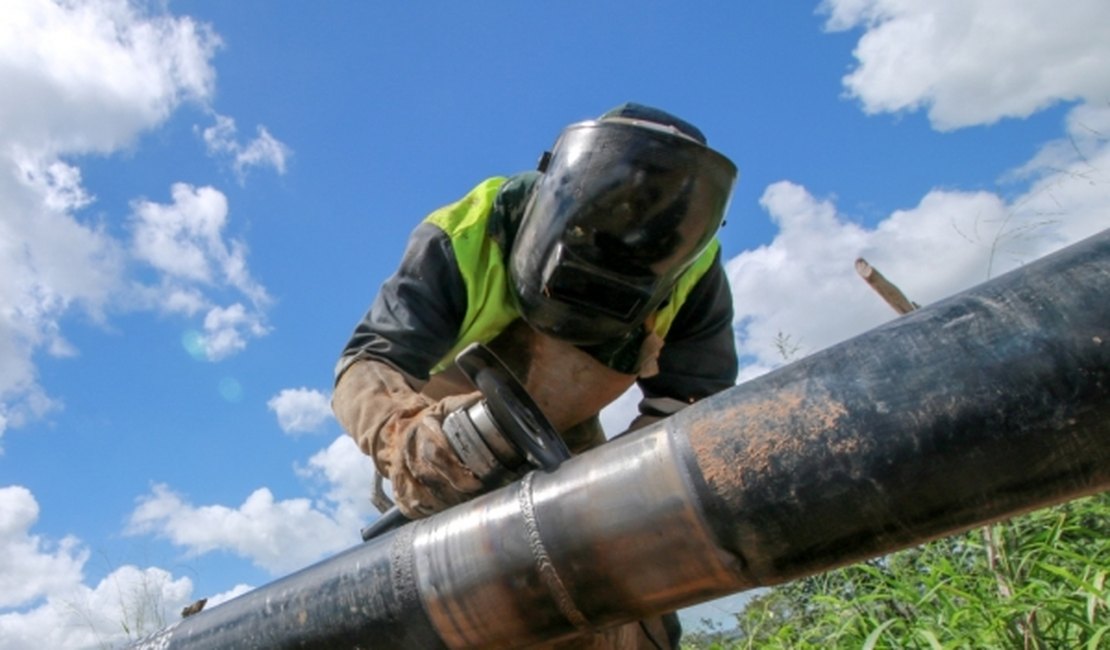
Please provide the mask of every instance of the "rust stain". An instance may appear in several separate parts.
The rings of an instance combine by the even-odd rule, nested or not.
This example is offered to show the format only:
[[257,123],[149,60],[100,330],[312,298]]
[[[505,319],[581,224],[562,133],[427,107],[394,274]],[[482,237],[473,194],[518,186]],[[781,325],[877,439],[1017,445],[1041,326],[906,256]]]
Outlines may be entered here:
[[[769,398],[745,402],[720,410],[700,419],[691,426],[688,436],[705,479],[710,485],[728,490],[743,485],[743,474],[763,474],[771,470],[775,459],[794,457],[804,454],[807,447],[822,437],[826,438],[829,451],[837,455],[858,452],[862,441],[852,436],[827,436],[847,413],[845,405],[827,395],[813,395],[798,387],[792,387],[778,392]],[[733,430],[734,436],[721,434]]]

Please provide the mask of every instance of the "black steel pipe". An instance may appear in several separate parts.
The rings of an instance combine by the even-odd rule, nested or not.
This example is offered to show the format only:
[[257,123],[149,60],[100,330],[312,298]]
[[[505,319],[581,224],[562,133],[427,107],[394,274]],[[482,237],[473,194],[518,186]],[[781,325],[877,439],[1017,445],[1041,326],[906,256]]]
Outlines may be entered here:
[[695,459],[692,470],[706,515],[722,547],[740,558],[752,584],[780,583],[1062,501],[1110,489],[1110,229],[1079,244],[937,304],[913,312],[854,339],[736,389],[715,405],[678,414],[671,426],[685,431]]
[[522,481],[387,535],[174,625],[132,648],[509,648],[565,638],[762,585],[782,583],[1043,506],[1110,489],[1110,230],[1070,248],[699,403],[656,425],[570,460],[554,473],[533,472]]

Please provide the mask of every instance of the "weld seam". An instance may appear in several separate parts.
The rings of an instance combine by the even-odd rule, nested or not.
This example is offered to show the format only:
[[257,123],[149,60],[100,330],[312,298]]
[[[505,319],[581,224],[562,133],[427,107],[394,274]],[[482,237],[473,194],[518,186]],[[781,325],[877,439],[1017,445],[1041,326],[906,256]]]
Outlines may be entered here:
[[518,501],[527,535],[529,546],[541,580],[553,598],[556,606],[562,615],[578,629],[585,631],[591,629],[591,625],[582,612],[578,609],[564,583],[554,566],[539,533],[533,497],[533,483],[535,472],[531,472],[525,476],[517,493]]

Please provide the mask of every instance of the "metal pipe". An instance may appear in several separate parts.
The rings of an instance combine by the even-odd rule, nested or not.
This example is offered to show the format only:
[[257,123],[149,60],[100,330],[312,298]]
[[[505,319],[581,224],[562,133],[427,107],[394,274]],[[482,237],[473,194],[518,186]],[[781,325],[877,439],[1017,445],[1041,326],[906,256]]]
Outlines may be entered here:
[[687,408],[671,418],[570,460],[554,473],[533,472],[522,481],[401,529],[177,624],[134,648],[509,648],[561,639],[759,586],[777,584],[1051,504],[1110,489],[1110,230],[1049,257]]

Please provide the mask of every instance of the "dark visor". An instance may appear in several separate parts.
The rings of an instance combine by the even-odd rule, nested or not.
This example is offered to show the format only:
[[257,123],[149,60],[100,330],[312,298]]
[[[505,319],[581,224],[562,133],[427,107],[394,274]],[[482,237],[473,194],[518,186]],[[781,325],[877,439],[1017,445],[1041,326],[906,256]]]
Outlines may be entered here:
[[656,279],[652,277],[638,278],[623,276],[595,266],[579,259],[564,246],[559,244],[557,253],[545,269],[543,283],[545,293],[557,300],[591,309],[629,323],[638,315],[643,306],[653,299]]

